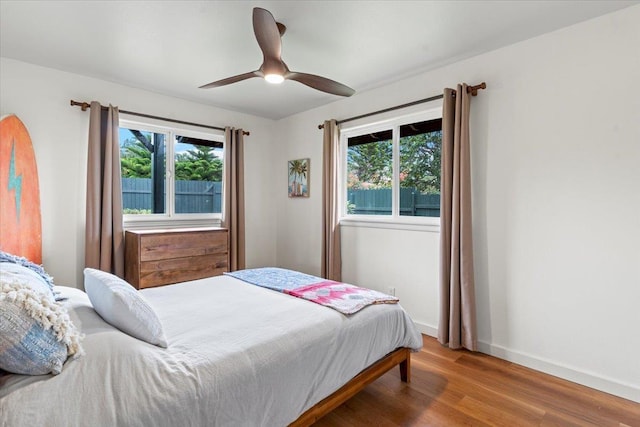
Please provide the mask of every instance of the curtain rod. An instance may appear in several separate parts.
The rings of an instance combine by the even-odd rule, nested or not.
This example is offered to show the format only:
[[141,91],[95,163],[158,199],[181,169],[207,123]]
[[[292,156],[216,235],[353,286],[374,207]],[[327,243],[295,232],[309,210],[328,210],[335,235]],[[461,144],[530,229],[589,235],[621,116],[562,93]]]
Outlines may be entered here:
[[[443,99],[443,94],[438,95],[434,96],[428,98],[422,99],[404,104],[395,106],[380,110],[352,117],[335,122],[339,124],[363,118],[383,113],[416,105],[423,103],[430,102],[439,99]],[[482,82],[481,84],[467,87],[467,93],[471,93],[472,96],[477,96],[479,89],[486,89],[486,83]],[[324,129],[324,124],[318,125],[318,129]]]
[[[119,113],[137,116],[141,117],[161,120],[174,123],[190,125],[205,128],[217,130],[225,131],[225,128],[221,127],[207,125],[184,121],[163,117],[140,113],[124,110],[119,109]],[[70,99],[70,106],[77,106],[81,107],[82,111],[85,111],[92,106],[86,102],[78,102]],[[250,135],[250,132],[243,130],[243,135]],[[101,105],[101,109],[105,110],[108,108]]]

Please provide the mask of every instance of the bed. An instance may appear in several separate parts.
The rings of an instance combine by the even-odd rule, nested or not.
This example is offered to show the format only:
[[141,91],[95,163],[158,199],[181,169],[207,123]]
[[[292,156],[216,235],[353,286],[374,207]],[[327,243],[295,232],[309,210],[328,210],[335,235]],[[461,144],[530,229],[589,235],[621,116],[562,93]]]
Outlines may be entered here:
[[[4,374],[0,379],[0,416],[3,426],[36,425],[61,426],[86,425],[88,419],[95,425],[162,426],[192,426],[231,425],[264,426],[309,425],[379,375],[398,364],[402,364],[404,380],[408,380],[409,350],[421,348],[421,338],[405,311],[397,304],[383,304],[370,306],[351,316],[295,297],[251,285],[229,276],[221,276],[141,291],[155,310],[163,325],[169,346],[164,349],[129,336],[104,321],[94,310],[86,294],[77,289],[58,286],[73,321],[85,335],[83,342],[86,356],[67,362],[60,375],[30,376]],[[354,382],[349,381],[373,365],[374,373],[364,374]],[[347,394],[331,396],[346,385]]]
[[[78,332],[83,335],[84,356],[68,359],[65,347],[59,375],[21,375],[0,371],[0,426],[194,426],[295,426],[310,425],[393,367],[400,366],[400,380],[408,382],[410,374],[410,353],[422,347],[422,337],[400,304],[374,304],[349,315],[298,297],[257,286],[226,275],[136,291],[162,326],[166,347],[151,344],[124,332],[105,316],[96,298],[75,287],[43,285],[59,302]],[[0,248],[40,264],[40,224],[25,226],[27,210],[20,210],[16,191],[2,191],[0,209],[13,209],[2,212],[3,218],[16,216],[16,223],[0,242]],[[20,150],[28,150],[27,161],[33,164],[34,173],[22,181],[24,193],[29,180],[38,183],[31,143],[20,146],[2,136],[2,170],[17,170]],[[12,284],[1,277],[0,302],[6,303]],[[2,308],[0,329],[7,331],[6,308]],[[38,282],[47,275],[34,265]],[[0,276],[9,274],[7,264],[0,264]],[[39,242],[26,249],[22,246],[26,240]],[[0,357],[5,349],[0,344]],[[36,185],[31,193],[39,192]]]

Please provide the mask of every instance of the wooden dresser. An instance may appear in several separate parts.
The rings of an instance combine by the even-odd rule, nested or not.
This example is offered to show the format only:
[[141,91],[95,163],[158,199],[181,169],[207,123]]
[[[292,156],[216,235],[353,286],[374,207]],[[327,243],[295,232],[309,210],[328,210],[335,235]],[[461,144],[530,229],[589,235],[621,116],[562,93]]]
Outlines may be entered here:
[[219,275],[228,270],[228,234],[227,229],[219,228],[193,228],[189,229],[147,230],[125,231],[125,279],[138,289],[158,286]]

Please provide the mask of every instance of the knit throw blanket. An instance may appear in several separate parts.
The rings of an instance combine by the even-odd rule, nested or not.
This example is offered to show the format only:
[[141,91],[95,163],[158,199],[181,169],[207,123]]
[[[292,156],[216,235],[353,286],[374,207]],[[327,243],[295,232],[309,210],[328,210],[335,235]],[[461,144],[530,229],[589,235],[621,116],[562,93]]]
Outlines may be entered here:
[[290,270],[278,268],[256,268],[231,272],[226,274],[251,284],[281,292],[331,308],[347,315],[355,313],[369,305],[385,303],[396,303],[400,300],[393,296],[369,289],[359,287],[345,283],[332,281]]

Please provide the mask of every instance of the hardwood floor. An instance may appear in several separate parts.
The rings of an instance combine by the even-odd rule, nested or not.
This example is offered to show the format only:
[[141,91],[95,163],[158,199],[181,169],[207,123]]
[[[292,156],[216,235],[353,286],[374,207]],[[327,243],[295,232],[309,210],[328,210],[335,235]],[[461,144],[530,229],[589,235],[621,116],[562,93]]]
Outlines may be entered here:
[[314,427],[345,426],[580,426],[640,426],[640,404],[526,368],[506,361],[482,354],[465,351],[452,351],[441,346],[434,338],[424,336],[424,347],[420,352],[411,354],[411,383],[401,383],[397,367],[391,370],[351,399],[317,422]]

